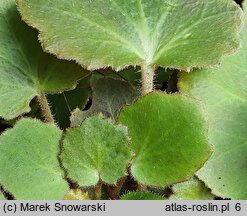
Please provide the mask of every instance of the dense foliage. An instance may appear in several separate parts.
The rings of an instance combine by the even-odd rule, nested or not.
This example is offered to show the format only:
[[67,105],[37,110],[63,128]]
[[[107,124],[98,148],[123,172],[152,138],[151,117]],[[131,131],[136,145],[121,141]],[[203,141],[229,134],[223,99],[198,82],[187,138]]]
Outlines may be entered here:
[[213,199],[218,198],[247,199],[247,84],[247,32],[245,11],[232,0],[125,0],[53,0],[0,0],[0,185],[0,199],[38,199],[49,200],[54,199],[79,200],[94,199],[151,200],[174,199]]

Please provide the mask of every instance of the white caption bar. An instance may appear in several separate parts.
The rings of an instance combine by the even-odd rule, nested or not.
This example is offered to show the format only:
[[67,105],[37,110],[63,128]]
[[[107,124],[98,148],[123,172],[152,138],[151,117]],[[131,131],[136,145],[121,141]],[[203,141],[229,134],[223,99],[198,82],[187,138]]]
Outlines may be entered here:
[[97,216],[101,215],[104,216],[158,216],[195,215],[209,215],[215,216],[222,215],[247,216],[247,201],[232,201],[228,200],[222,201],[167,201],[162,201],[0,201],[0,215],[16,215],[20,216],[25,215],[50,215],[54,216],[58,215],[60,216],[64,215]]

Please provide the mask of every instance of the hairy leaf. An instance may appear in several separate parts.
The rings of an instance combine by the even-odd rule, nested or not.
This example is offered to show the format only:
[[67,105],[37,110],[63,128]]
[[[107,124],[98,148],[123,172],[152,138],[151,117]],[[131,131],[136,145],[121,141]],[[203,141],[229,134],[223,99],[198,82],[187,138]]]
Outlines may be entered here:
[[159,65],[167,67],[174,67],[180,69],[185,69],[193,67],[202,67],[218,63],[222,55],[231,53],[239,47],[239,40],[238,36],[239,26],[241,22],[241,9],[231,0],[223,0],[219,1],[211,0],[141,0],[124,1],[122,0],[69,0],[56,0],[52,1],[42,0],[17,0],[18,6],[24,20],[30,25],[36,28],[40,31],[40,39],[45,50],[56,55],[60,58],[67,59],[73,59],[90,69],[94,69],[111,66],[118,69],[131,65],[139,65],[143,63],[150,65]]
[[111,118],[111,119],[115,120],[120,110],[123,105],[130,104],[137,98],[139,93],[136,88],[129,83],[125,81],[117,79],[107,78],[103,78],[98,80],[93,84],[92,89],[93,93],[92,98],[92,105],[90,109],[86,111],[82,111],[77,109],[72,113],[71,120],[71,125],[76,126],[80,125],[86,118],[92,116],[96,114],[102,113],[106,116]]
[[30,111],[29,104],[32,98],[40,94],[40,92],[49,92],[51,93],[60,92],[66,89],[73,88],[77,81],[88,73],[80,67],[74,63],[59,60],[54,57],[44,53],[37,39],[37,33],[22,22],[15,5],[15,0],[0,0],[0,24],[1,28],[0,35],[0,101],[0,117],[11,119]]
[[211,153],[211,148],[208,143],[206,123],[200,107],[193,99],[178,95],[170,95],[159,92],[154,92],[142,98],[132,105],[126,107],[120,112],[119,121],[128,127],[129,133],[132,143],[131,145],[135,153],[135,157],[132,163],[131,172],[136,180],[143,184],[155,186],[165,186],[186,180],[192,176],[204,163],[209,157]]
[[247,199],[247,135],[246,131],[247,125],[247,41],[247,25],[243,32],[243,48],[234,56],[226,58],[222,65],[218,70],[216,69],[196,71],[190,74],[181,74],[179,86],[181,91],[192,95],[200,99],[206,104],[209,121],[209,136],[211,141],[215,146],[215,151],[212,157],[202,169],[197,173],[198,177],[204,181],[212,190],[212,192],[218,196],[225,198],[240,199]]
[[0,182],[16,199],[23,200],[47,200],[62,199],[69,187],[63,178],[63,173],[60,167],[57,158],[59,151],[59,142],[61,138],[61,131],[55,126],[51,124],[46,124],[36,120],[27,119],[23,119],[16,123],[14,128],[6,131],[0,138]]
[[164,200],[165,198],[159,195],[153,193],[147,192],[130,192],[126,194],[121,197],[121,200]]
[[125,171],[129,160],[130,160],[130,151],[128,147],[128,143],[127,128],[120,125],[114,126],[110,120],[102,119],[104,118],[100,115],[88,118],[87,118],[80,127],[68,129],[63,141],[63,150],[61,155],[61,159],[70,179],[77,182],[81,186],[89,186],[96,185],[100,179],[109,184],[115,184],[119,178],[125,175]]
[[204,184],[204,183],[199,180],[195,177],[194,177],[188,181],[174,185],[173,188],[174,194],[168,199],[175,200],[214,200],[214,195],[212,195],[210,189],[207,188]]

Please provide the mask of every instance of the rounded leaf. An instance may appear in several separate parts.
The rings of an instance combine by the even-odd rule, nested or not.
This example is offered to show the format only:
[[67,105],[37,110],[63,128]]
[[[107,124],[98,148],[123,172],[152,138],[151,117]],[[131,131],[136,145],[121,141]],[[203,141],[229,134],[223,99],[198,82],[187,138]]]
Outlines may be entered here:
[[70,179],[76,182],[81,186],[89,186],[96,185],[100,179],[109,184],[115,184],[119,178],[125,175],[126,169],[131,156],[128,144],[127,128],[120,125],[113,125],[111,121],[105,119],[100,115],[88,118],[87,118],[80,127],[68,129],[63,140],[63,149],[60,157]]
[[201,107],[193,100],[184,96],[178,95],[170,95],[160,92],[155,92],[141,98],[135,103],[122,109],[120,113],[119,120],[121,123],[127,126],[132,143],[131,145],[135,155],[131,168],[131,172],[136,180],[143,184],[155,186],[166,186],[189,179],[205,162],[211,154],[212,149],[208,142],[207,129],[204,117]]
[[68,185],[63,178],[63,171],[61,170],[57,156],[59,152],[59,142],[61,138],[61,131],[54,125],[50,124],[46,124],[36,120],[27,119],[23,119],[16,123],[14,128],[6,131],[0,138],[0,183],[8,191],[18,200],[58,200],[63,198],[68,189]]
[[7,119],[11,119],[30,111],[29,102],[36,96],[43,92],[55,93],[70,89],[76,85],[77,81],[89,73],[78,65],[72,62],[59,60],[53,56],[44,53],[38,41],[37,32],[26,25],[21,19],[16,7],[15,0],[0,0],[0,27],[1,25],[0,37],[0,100],[5,102],[0,104],[0,117]]
[[23,18],[26,22],[40,31],[40,39],[45,50],[56,55],[60,58],[69,59],[73,59],[91,69],[96,69],[111,66],[118,69],[131,65],[140,65],[142,61],[149,65],[160,65],[166,67],[174,67],[180,69],[185,69],[193,67],[202,67],[217,64],[222,56],[227,53],[231,53],[239,47],[239,39],[238,34],[241,21],[241,10],[234,1],[230,0],[217,1],[213,0],[141,0],[124,1],[122,0],[69,0],[55,0],[51,1],[43,0],[17,0],[18,6]]
[[[189,74],[181,74],[180,78],[179,87],[181,91],[199,99],[205,103],[207,110],[209,126],[209,137],[211,141],[215,146],[215,151],[212,157],[206,164],[196,175],[205,182],[207,186],[211,188],[213,193],[218,196],[225,198],[237,199],[238,200],[247,199],[247,135],[246,131],[247,125],[247,41],[247,26],[245,26],[242,34],[243,42],[243,47],[236,55],[226,58],[222,65],[219,69],[214,69],[195,71]],[[247,13],[247,5],[245,1],[245,7]]]

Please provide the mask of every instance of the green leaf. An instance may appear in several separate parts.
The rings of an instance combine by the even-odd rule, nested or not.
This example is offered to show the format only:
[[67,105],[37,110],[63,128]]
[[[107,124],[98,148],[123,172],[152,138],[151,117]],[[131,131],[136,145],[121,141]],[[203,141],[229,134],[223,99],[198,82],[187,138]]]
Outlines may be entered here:
[[5,200],[5,198],[3,194],[2,193],[1,191],[0,194],[0,200]]
[[61,138],[61,131],[55,126],[51,124],[46,124],[36,120],[27,119],[23,119],[16,123],[14,128],[6,131],[0,138],[0,182],[17,200],[42,200],[44,199],[49,200],[62,199],[69,187],[63,178],[63,173],[60,167],[57,158],[59,151],[59,142]]
[[93,75],[100,75],[102,79],[102,75],[104,77],[108,77],[117,79],[121,79],[129,82],[134,85],[139,84],[140,84],[141,74],[141,67],[134,66],[130,66],[130,67],[124,69],[120,71],[117,71],[111,68],[105,68],[94,71]]
[[114,126],[110,120],[102,119],[104,118],[100,115],[88,118],[87,118],[80,127],[68,129],[63,140],[63,148],[61,158],[63,165],[67,171],[68,177],[79,184],[81,186],[89,186],[96,185],[100,179],[109,184],[115,184],[119,178],[125,175],[125,171],[129,160],[130,160],[130,151],[128,147],[128,143],[127,128],[120,125]]
[[211,188],[213,193],[223,198],[242,199],[247,199],[247,161],[246,157],[247,153],[247,135],[246,131],[247,125],[247,63],[247,26],[245,26],[243,33],[243,48],[234,56],[226,58],[220,69],[215,69],[196,71],[189,74],[181,74],[179,86],[181,91],[191,95],[203,101],[206,105],[209,123],[209,136],[211,141],[215,146],[215,151],[212,157],[202,169],[197,173],[198,177],[202,180]]
[[114,121],[123,105],[130,104],[138,97],[138,90],[128,82],[122,80],[109,78],[100,78],[97,82],[93,84],[92,89],[93,93],[92,100],[92,105],[90,109],[86,111],[82,111],[77,109],[72,113],[71,120],[71,126],[78,126],[88,117],[92,116],[96,114],[102,113],[106,116],[112,118]]
[[126,194],[121,197],[121,200],[164,200],[165,198],[161,196],[157,195],[153,193],[147,192],[130,192]]
[[194,177],[188,181],[174,185],[173,188],[174,194],[168,199],[173,200],[214,200],[214,195],[212,195],[210,189],[207,188],[204,184],[204,183],[199,180],[195,177]]
[[22,22],[15,5],[15,0],[0,0],[0,27],[1,25],[0,37],[0,100],[5,102],[0,104],[0,117],[11,119],[30,111],[29,102],[30,104],[31,99],[43,92],[54,93],[73,88],[78,80],[83,77],[88,73],[79,66],[74,63],[59,60],[54,57],[44,53],[37,39],[37,33]]
[[161,186],[166,186],[189,179],[204,163],[208,159],[211,154],[211,148],[208,143],[207,134],[207,130],[203,114],[200,107],[193,99],[178,95],[170,95],[159,92],[155,92],[143,97],[134,104],[126,107],[120,112],[119,121],[123,124],[128,126],[129,133],[132,143],[132,147],[135,153],[135,157],[132,163],[131,171],[135,179],[144,185]]
[[119,76],[117,77],[121,77],[126,80],[132,83],[132,84],[139,85],[140,85],[141,73],[141,68],[139,67],[129,67],[131,68],[127,68],[121,71],[116,72],[116,71],[113,72],[117,75]]
[[[48,99],[50,103],[51,107],[51,109],[55,115],[55,119],[58,123],[61,128],[64,129],[70,126],[70,118],[72,110],[76,109],[76,108],[80,109],[84,108],[88,100],[90,91],[89,87],[83,87],[77,86],[77,88],[73,90],[64,92],[60,94],[48,95]],[[84,78],[83,80],[80,82],[84,82]]]
[[210,65],[218,64],[222,55],[231,53],[239,47],[239,40],[238,33],[242,14],[240,8],[231,0],[216,1],[214,0],[152,0],[134,0],[130,1],[116,0],[99,0],[89,1],[73,0],[69,1],[65,0],[56,0],[52,1],[42,0],[17,0],[18,6],[24,20],[30,25],[36,28],[40,31],[40,39],[44,45],[44,49],[48,52],[55,54],[60,58],[67,59],[73,59],[90,69],[96,69],[111,66],[116,69],[120,69],[129,65],[139,65],[143,63],[150,65],[159,65],[167,67],[174,67],[180,69],[185,69],[193,67],[202,67]]

